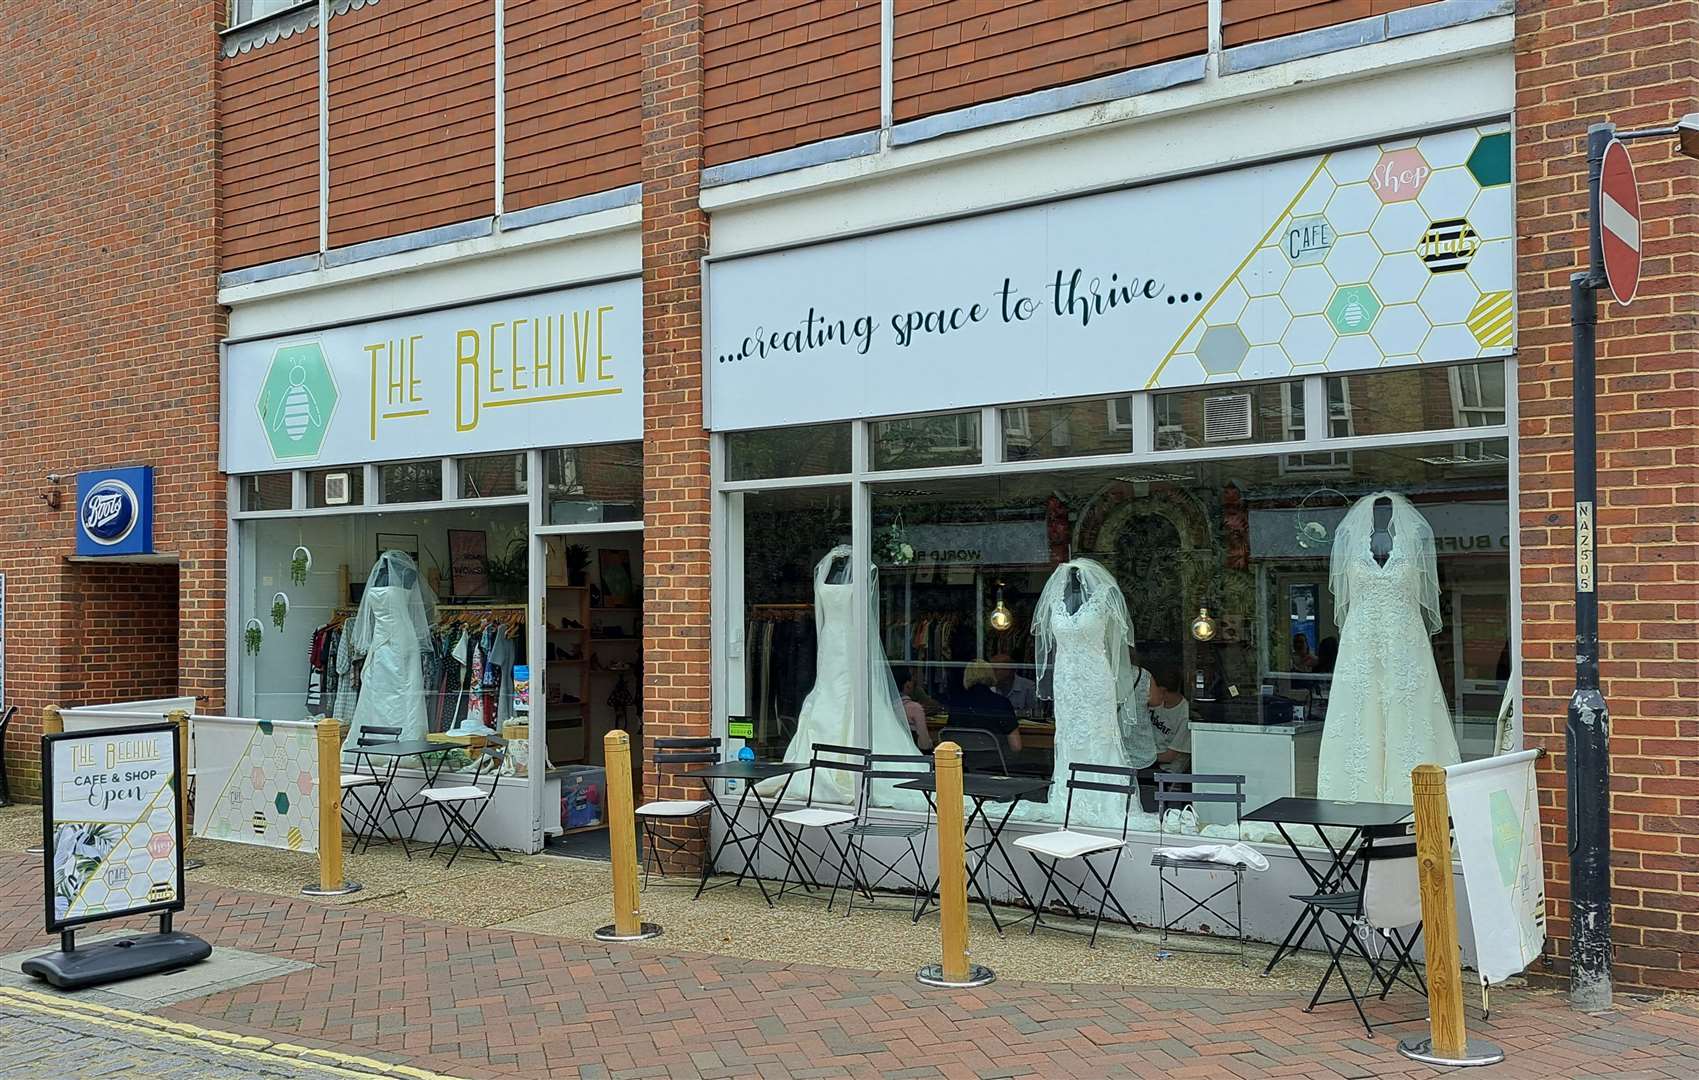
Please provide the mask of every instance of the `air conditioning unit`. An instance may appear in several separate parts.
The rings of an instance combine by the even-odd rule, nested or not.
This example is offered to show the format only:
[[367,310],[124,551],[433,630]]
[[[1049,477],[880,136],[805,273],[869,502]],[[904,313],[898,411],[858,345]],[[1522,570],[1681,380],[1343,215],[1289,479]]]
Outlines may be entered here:
[[350,474],[346,472],[334,472],[324,475],[324,505],[329,506],[347,505],[350,501]]
[[1252,396],[1248,394],[1233,394],[1206,398],[1204,402],[1204,442],[1209,443],[1249,440],[1253,434],[1253,419]]

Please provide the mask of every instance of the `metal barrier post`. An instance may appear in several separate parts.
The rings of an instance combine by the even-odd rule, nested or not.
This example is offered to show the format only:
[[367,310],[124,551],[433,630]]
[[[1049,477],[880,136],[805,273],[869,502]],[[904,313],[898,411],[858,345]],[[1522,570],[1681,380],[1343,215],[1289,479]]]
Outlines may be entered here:
[[303,896],[337,896],[350,894],[361,890],[361,883],[344,880],[342,841],[341,796],[341,729],[338,721],[332,718],[322,718],[315,723],[318,770],[319,816],[318,839],[319,881],[302,887]]
[[1428,1038],[1405,1038],[1397,1046],[1402,1056],[1431,1065],[1456,1067],[1489,1065],[1503,1061],[1505,1053],[1491,1042],[1469,1039],[1466,1034],[1450,840],[1450,821],[1445,769],[1428,763],[1412,770],[1413,797],[1420,894],[1427,969],[1430,1033]]
[[606,735],[604,741],[605,786],[613,882],[614,923],[597,929],[594,933],[595,939],[608,942],[643,940],[659,936],[662,931],[660,925],[641,921],[638,897],[635,808],[632,787],[631,749],[629,734],[617,728]]
[[[64,728],[63,719],[57,706],[50,705],[43,708],[42,731],[44,735],[63,734]],[[45,847],[41,843],[25,848],[26,854],[39,855],[45,854]],[[47,802],[51,797],[51,793],[44,790],[42,794],[43,802]]]
[[915,977],[924,985],[948,988],[967,988],[985,985],[995,980],[995,973],[988,967],[968,963],[967,879],[963,800],[963,766],[960,747],[952,742],[943,742],[934,749],[934,764],[937,780],[936,801],[938,832],[939,896],[941,928],[941,963],[922,967]]

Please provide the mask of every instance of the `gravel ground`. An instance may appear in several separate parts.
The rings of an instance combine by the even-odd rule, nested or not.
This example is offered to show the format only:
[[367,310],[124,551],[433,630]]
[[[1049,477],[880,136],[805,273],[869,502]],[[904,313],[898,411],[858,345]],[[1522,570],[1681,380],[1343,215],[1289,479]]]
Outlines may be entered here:
[[[643,918],[660,924],[665,932],[651,946],[665,951],[714,953],[782,963],[809,963],[861,970],[911,971],[938,959],[937,915],[912,923],[904,898],[883,897],[881,909],[857,908],[852,917],[826,913],[824,901],[794,892],[770,910],[753,885],[715,889],[693,902],[694,882],[673,884],[657,879],[642,896]],[[345,858],[345,877],[363,884],[362,892],[317,902],[349,903],[470,925],[580,938],[611,921],[609,868],[605,863],[546,856],[508,856],[503,865],[463,857],[449,870],[442,858],[405,860],[399,851],[381,847]],[[1107,925],[1093,950],[1082,936],[1047,930],[1030,936],[1024,925],[999,938],[981,909],[975,906],[969,944],[974,962],[988,965],[1005,979],[1170,987],[1312,991],[1322,968],[1311,953],[1293,957],[1267,978],[1258,977],[1271,947],[1252,944],[1247,958],[1180,951],[1159,960],[1155,934]],[[187,850],[205,865],[187,872],[189,881],[291,896],[318,873],[312,856],[193,838]],[[39,840],[39,808],[20,806],[0,809],[0,849],[19,850]],[[1198,948],[1221,949],[1223,942],[1198,938]]]

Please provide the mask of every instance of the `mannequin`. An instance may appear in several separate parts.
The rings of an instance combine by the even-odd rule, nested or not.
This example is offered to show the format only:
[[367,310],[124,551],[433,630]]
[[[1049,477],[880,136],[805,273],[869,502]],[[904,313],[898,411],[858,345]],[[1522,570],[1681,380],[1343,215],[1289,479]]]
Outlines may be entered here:
[[361,683],[345,747],[355,747],[363,729],[370,725],[401,728],[401,741],[423,740],[428,729],[422,659],[429,647],[435,602],[409,554],[393,550],[382,553],[369,575],[361,603],[347,636],[352,656],[362,659]]

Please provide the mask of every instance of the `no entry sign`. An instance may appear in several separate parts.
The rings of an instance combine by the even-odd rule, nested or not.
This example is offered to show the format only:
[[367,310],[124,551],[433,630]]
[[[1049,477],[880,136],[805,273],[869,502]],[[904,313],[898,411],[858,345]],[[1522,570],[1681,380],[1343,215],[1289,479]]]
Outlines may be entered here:
[[1604,153],[1601,183],[1600,223],[1604,264],[1610,290],[1617,303],[1627,306],[1634,298],[1639,282],[1641,265],[1640,202],[1632,163],[1622,142],[1613,139]]

